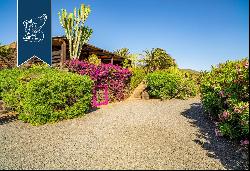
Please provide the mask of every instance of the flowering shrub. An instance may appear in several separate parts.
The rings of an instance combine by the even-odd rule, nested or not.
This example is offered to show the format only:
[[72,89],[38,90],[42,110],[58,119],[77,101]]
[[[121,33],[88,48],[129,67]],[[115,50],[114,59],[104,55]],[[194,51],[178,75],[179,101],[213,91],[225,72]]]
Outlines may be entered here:
[[198,88],[194,80],[185,77],[185,75],[176,68],[171,68],[168,70],[160,71],[156,71],[147,75],[147,84],[148,92],[151,97],[154,97],[164,99],[178,98],[183,99],[194,96],[198,93],[197,92]]
[[221,64],[217,67],[212,68],[211,72],[206,72],[202,73],[201,82],[201,92],[202,102],[206,112],[212,119],[216,121],[217,127],[216,134],[220,136],[227,136],[233,139],[241,139],[244,144],[248,144],[249,128],[249,68],[249,64],[248,59],[244,59],[239,61],[228,61],[225,63]]
[[[120,101],[124,99],[128,93],[129,89],[129,85],[131,74],[131,72],[127,69],[125,69],[119,66],[110,64],[102,64],[97,66],[84,61],[75,60],[71,60],[66,62],[66,65],[71,72],[75,72],[82,75],[88,75],[90,76],[93,81],[94,79],[95,85],[95,86],[93,90],[94,92],[98,87],[107,85],[108,87],[108,100],[109,102],[114,101]],[[95,99],[92,100],[95,101]]]
[[106,85],[102,86],[95,86],[95,89],[93,91],[93,106],[96,106],[107,105],[109,101],[107,100],[109,100],[108,95],[108,86]]

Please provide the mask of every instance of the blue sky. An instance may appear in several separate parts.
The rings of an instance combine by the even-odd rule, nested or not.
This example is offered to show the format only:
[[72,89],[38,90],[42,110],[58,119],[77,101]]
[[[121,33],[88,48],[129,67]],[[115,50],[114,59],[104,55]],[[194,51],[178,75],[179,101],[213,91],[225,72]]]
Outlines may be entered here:
[[[92,12],[88,18],[87,25],[93,28],[94,32],[91,38],[90,43],[98,47],[112,51],[124,47],[129,48],[132,53],[142,53],[143,50],[159,47],[164,49],[175,58],[180,68],[188,68],[198,70],[208,70],[213,65],[230,59],[233,60],[249,56],[249,0],[52,0],[52,35],[63,35],[64,32],[59,23],[58,16],[58,12],[61,8],[65,8],[69,11],[72,11],[74,7],[79,7],[81,3],[90,5]],[[5,44],[16,41],[16,0],[0,0],[0,16],[1,20],[0,29],[0,43]]]

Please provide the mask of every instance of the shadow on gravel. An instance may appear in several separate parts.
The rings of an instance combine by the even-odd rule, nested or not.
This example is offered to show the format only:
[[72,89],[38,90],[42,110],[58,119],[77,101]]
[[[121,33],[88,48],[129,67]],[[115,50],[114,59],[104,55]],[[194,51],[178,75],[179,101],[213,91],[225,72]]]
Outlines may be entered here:
[[248,165],[247,160],[242,158],[242,155],[240,147],[222,137],[217,137],[215,134],[215,125],[209,118],[208,119],[204,113],[203,115],[203,110],[201,104],[199,103],[193,103],[190,108],[183,112],[182,111],[182,115],[189,119],[190,119],[190,123],[195,127],[198,127],[199,131],[200,132],[196,135],[198,139],[192,140],[196,143],[202,146],[202,148],[203,148],[208,151],[207,155],[212,158],[219,159],[226,169],[240,170],[247,169],[248,169]]
[[96,111],[100,109],[101,108],[95,107],[97,108],[91,108],[85,113],[86,115],[91,114],[91,113]]
[[17,116],[15,115],[7,115],[1,116],[0,114],[0,125],[3,125],[14,121],[17,120]]
[[[8,123],[18,120],[18,116],[15,114],[16,115],[11,114],[9,115],[8,113],[2,114],[0,110],[0,125],[8,124]],[[98,108],[92,108],[84,114],[87,114],[85,115],[91,114],[91,113],[96,111],[100,109]]]

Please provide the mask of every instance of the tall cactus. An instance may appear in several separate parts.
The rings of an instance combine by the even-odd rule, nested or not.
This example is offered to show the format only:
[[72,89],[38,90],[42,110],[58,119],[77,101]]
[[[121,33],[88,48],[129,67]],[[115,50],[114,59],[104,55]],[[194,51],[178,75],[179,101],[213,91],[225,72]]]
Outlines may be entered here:
[[83,45],[88,42],[93,32],[94,31],[90,28],[84,25],[91,11],[89,6],[85,6],[84,4],[81,4],[81,8],[77,10],[75,7],[73,13],[67,13],[66,9],[62,9],[61,12],[58,13],[60,22],[62,27],[64,28],[66,36],[69,42],[69,46],[70,58],[72,59],[76,59],[80,56],[82,48]]

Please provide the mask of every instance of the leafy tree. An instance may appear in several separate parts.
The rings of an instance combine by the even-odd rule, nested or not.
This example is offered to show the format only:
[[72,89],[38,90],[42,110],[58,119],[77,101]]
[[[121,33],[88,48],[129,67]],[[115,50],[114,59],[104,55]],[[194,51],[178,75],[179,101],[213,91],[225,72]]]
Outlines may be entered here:
[[153,49],[149,51],[150,50],[145,50],[143,55],[144,57],[145,58],[141,61],[144,63],[144,67],[145,67],[147,72],[152,72],[156,70],[167,69],[171,67],[177,67],[177,65],[175,61],[164,49],[158,48],[153,48]]
[[129,57],[130,53],[128,48],[123,48],[119,49],[113,52],[116,54],[122,57],[127,58]]
[[135,68],[136,66],[137,61],[138,63],[138,58],[137,60],[138,55],[136,54],[132,54],[130,53],[128,48],[123,48],[119,49],[113,52],[115,53],[115,54],[120,56],[126,59],[123,62],[123,67],[128,68],[128,67]]

